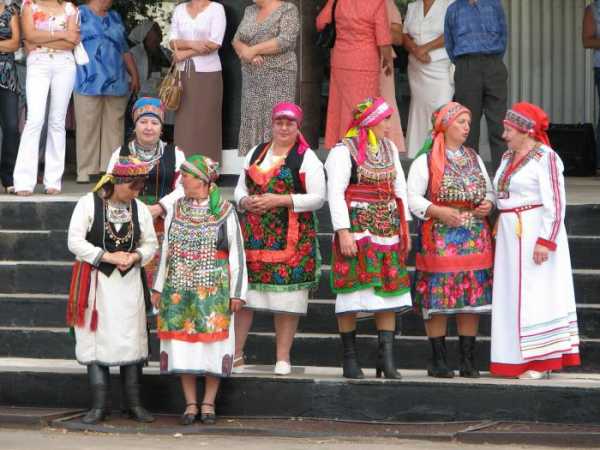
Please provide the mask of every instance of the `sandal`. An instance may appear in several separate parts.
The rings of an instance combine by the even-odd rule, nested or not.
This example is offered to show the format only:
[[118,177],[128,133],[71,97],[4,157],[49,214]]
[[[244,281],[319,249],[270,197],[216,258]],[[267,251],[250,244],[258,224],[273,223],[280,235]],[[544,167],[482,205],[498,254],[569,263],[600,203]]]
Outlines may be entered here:
[[26,197],[34,195],[32,191],[15,191],[15,193],[17,196]]
[[49,188],[45,190],[45,194],[48,195],[52,195],[50,196],[57,195],[58,195],[62,192],[58,189],[54,188]]
[[208,425],[212,425],[216,424],[216,416],[213,403],[208,403],[204,402],[200,404],[203,406],[201,407],[206,406],[210,407],[211,411],[206,412],[201,410],[204,408],[201,408],[200,416],[200,420],[203,424]]
[[[180,423],[185,426],[187,426],[193,424],[198,414],[197,409],[198,411],[198,407],[197,403],[187,403],[186,405],[186,409],[180,419]],[[188,413],[188,409],[190,406],[194,406],[196,410],[196,413],[192,414],[193,413]]]
[[242,354],[234,358],[233,362],[232,373],[237,374],[243,373],[244,372],[245,360],[245,356],[242,352]]

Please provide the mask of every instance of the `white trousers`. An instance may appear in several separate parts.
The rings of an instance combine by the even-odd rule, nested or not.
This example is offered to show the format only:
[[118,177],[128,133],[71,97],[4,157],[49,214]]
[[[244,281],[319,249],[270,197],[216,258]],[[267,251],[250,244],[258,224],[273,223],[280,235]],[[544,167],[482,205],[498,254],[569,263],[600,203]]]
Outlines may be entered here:
[[27,120],[22,135],[14,172],[14,186],[16,191],[33,191],[37,182],[40,137],[45,120],[46,107],[50,91],[50,106],[48,120],[48,130],[45,154],[45,170],[43,183],[46,189],[61,189],[61,181],[64,170],[66,140],[65,119],[75,80],[76,68],[72,52],[50,53],[33,52],[27,58],[26,92],[27,102]]

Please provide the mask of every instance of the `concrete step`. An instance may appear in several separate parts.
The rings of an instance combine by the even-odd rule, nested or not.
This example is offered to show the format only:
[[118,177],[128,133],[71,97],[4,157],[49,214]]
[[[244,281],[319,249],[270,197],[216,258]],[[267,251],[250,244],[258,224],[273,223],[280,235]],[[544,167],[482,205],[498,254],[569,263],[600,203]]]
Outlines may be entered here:
[[[72,263],[65,261],[0,261],[0,291],[4,294],[22,294],[26,293],[41,294],[68,294],[71,273]],[[600,270],[574,269],[573,275],[577,302],[581,304],[600,304]],[[335,297],[330,288],[330,266],[324,264],[318,288],[310,294],[312,299],[334,299]],[[408,268],[412,272],[413,268]]]
[[[12,295],[0,294],[0,310],[11,312],[0,316],[0,327],[53,328],[64,327],[67,296],[61,295]],[[310,300],[308,314],[300,319],[298,333],[308,333],[338,334],[335,312],[335,302],[331,300]],[[577,309],[580,335],[585,338],[600,338],[600,305],[593,305],[580,304]],[[425,332],[422,317],[415,312],[411,311],[397,317],[397,329],[402,336],[424,336]],[[251,331],[264,333],[274,331],[273,314],[256,311]],[[357,330],[359,334],[376,334],[376,328],[372,316],[358,319]],[[483,336],[490,336],[491,330],[491,315],[481,315],[479,334]],[[455,320],[449,319],[448,324],[448,331],[450,335],[457,335]]]
[[[0,224],[0,230],[67,230],[71,215],[77,198],[73,198],[69,201],[59,201],[32,199],[23,200],[11,198],[10,201],[0,201],[0,216],[2,220]],[[567,205],[565,220],[567,234],[575,236],[596,236],[600,227],[600,203],[591,205]],[[332,228],[329,209],[326,205],[317,212],[319,223],[319,232],[324,233],[332,233]],[[415,228],[411,224],[411,229]]]
[[[74,339],[68,333],[66,328],[18,327],[0,327],[0,357],[70,359],[74,359]],[[340,366],[342,359],[342,347],[338,336],[334,334],[310,333],[297,333],[290,355],[294,364],[333,367]],[[395,349],[396,362],[399,368],[418,369],[426,369],[431,354],[428,339],[422,336],[401,336],[396,338]],[[247,361],[252,364],[273,364],[275,360],[275,337],[273,332],[251,332],[245,350]],[[572,370],[579,372],[600,372],[600,339],[583,339],[580,347],[583,365]],[[374,367],[377,353],[377,339],[375,335],[364,334],[357,337],[357,345],[360,363],[365,367]],[[476,362],[480,370],[485,370],[489,365],[490,339],[482,336],[478,341]],[[458,368],[458,339],[450,336],[447,340],[449,364],[454,368]],[[152,360],[157,360],[159,353],[159,341],[153,331],[150,338]]]
[[[250,366],[244,373],[223,381],[217,404],[218,412],[221,416],[323,418],[343,420],[416,422],[421,421],[511,420],[568,423],[597,423],[600,394],[600,376],[596,374],[554,374],[550,380],[534,381],[495,379],[485,375],[477,380],[457,378],[447,380],[430,378],[421,370],[403,370],[403,379],[399,381],[374,379],[374,370],[366,369],[366,380],[348,380],[341,378],[341,369],[309,366],[294,366],[291,376],[279,377],[272,374],[272,366]],[[84,368],[73,361],[57,360],[0,358],[0,405],[85,409],[89,407],[89,389]],[[178,377],[160,376],[156,363],[144,369],[142,402],[152,411],[158,413],[178,414],[185,408]],[[114,370],[111,381],[113,414],[117,414],[120,402],[118,376]]]

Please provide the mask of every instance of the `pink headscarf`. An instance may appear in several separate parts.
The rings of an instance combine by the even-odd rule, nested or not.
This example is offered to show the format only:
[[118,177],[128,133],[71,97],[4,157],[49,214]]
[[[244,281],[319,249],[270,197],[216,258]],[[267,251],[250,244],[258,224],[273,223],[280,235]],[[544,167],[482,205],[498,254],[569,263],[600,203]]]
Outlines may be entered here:
[[[286,118],[294,121],[298,124],[298,128],[301,127],[303,119],[303,110],[296,104],[289,102],[283,102],[276,104],[272,111],[272,121],[281,118]],[[303,155],[308,148],[310,147],[303,135],[299,130],[298,133],[298,154]]]
[[[350,124],[346,137],[353,137],[358,136],[358,147],[357,164],[362,165],[367,157],[366,151],[369,140],[369,135],[373,135],[370,128],[377,125],[393,114],[393,109],[388,105],[384,99],[380,97],[374,100],[369,98],[357,106],[354,112],[354,118]],[[371,139],[377,139],[372,136]]]

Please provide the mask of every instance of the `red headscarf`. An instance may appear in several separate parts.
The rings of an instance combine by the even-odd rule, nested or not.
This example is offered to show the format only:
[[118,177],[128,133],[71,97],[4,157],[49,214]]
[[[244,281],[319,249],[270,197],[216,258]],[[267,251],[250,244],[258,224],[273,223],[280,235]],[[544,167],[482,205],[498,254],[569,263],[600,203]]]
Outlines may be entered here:
[[431,141],[428,140],[419,154],[431,151],[430,170],[430,191],[434,199],[436,197],[440,189],[445,167],[446,155],[445,133],[455,120],[463,114],[471,114],[469,109],[457,102],[451,102],[434,112],[432,116],[433,127]]
[[[303,119],[303,110],[296,104],[289,102],[283,102],[276,104],[272,111],[272,121],[281,118],[286,118],[294,121],[298,124],[298,128],[301,127]],[[298,132],[298,144],[299,142],[298,152],[301,156],[310,147],[303,135],[299,130]]]
[[533,104],[525,102],[521,102],[515,104],[507,111],[504,124],[529,135],[533,138],[542,143],[549,146],[550,142],[547,133],[549,125],[549,118],[543,109]]

